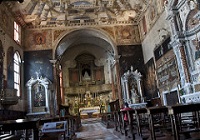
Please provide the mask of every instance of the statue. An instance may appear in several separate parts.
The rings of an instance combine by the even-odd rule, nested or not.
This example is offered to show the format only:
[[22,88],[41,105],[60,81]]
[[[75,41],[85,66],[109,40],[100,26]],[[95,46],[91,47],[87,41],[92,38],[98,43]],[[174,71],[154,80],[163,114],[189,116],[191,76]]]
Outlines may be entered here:
[[91,79],[87,71],[85,71],[83,78],[85,80],[90,80]]
[[139,98],[141,97],[137,94],[137,90],[133,87],[131,90],[131,94],[132,102],[135,103],[139,103]]

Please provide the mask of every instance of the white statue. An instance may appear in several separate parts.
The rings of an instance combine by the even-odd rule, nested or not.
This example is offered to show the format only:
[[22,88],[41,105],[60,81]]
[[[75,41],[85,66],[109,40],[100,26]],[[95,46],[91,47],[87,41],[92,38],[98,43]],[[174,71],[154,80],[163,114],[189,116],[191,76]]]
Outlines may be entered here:
[[90,80],[91,79],[87,71],[85,71],[84,76],[83,75],[84,80]]
[[136,89],[133,87],[131,90],[131,94],[132,102],[135,103],[139,103],[139,97],[140,97],[137,93]]

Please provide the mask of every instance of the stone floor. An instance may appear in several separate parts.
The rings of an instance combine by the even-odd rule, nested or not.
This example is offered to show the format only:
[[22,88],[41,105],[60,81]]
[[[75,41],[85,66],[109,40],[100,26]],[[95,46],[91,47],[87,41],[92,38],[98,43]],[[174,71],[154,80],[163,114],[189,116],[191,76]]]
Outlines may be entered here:
[[[129,138],[126,137],[120,133],[116,133],[113,128],[111,128],[107,129],[105,125],[102,124],[100,119],[98,118],[91,118],[89,119],[82,119],[82,126],[79,132],[76,132],[76,139],[74,140],[129,140]],[[200,132],[196,132],[198,133],[191,133],[189,138],[184,137],[186,136],[181,135],[180,140],[200,140]],[[167,133],[163,133],[161,137],[161,134],[159,137],[157,134],[156,140],[174,140],[173,136],[172,135]],[[146,138],[142,138],[137,135],[135,131],[135,140],[151,140],[150,134],[148,130],[148,135]],[[131,137],[130,139],[131,140]]]
[[[78,132],[76,132],[75,137],[72,139],[69,140],[132,140],[131,136],[130,138],[126,137],[119,132],[115,131],[114,128],[106,128],[106,126],[101,122],[101,118],[91,118],[87,119],[82,119],[81,121],[82,125]],[[190,137],[187,138],[184,136],[182,134],[180,140],[200,140],[200,132],[196,132],[198,133],[192,133],[191,132]],[[64,140],[64,138],[60,135],[52,134],[54,135],[42,137],[40,140]],[[174,139],[172,135],[167,133],[161,133],[164,135],[160,137],[156,137],[156,140],[174,140]],[[143,139],[137,135],[136,131],[135,133],[135,140],[151,140],[150,134],[149,131],[146,131],[147,135]],[[5,139],[8,140],[24,140],[22,139],[17,138],[19,139],[8,138],[10,139]],[[31,139],[30,139],[28,140],[33,140]],[[2,139],[0,138],[2,140],[4,139]]]
[[107,129],[100,121],[100,119],[96,118],[92,118],[90,119],[86,119],[82,120],[82,127],[81,127],[79,132],[76,132],[76,140],[121,140],[120,138],[113,134],[113,128],[111,128]]

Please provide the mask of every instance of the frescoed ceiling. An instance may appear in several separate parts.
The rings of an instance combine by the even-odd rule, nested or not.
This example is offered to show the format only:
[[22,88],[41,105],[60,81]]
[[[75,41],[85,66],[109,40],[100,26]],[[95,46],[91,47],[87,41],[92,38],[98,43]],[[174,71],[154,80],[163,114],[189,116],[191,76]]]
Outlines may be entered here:
[[25,25],[34,26],[42,26],[53,25],[60,26],[64,25],[65,26],[69,26],[73,24],[80,24],[80,25],[84,24],[92,23],[96,25],[107,24],[118,24],[126,22],[134,24],[133,23],[137,24],[141,18],[148,5],[149,1],[147,0],[25,0],[21,3],[13,3],[9,5],[12,7],[14,13],[18,16],[18,20]]

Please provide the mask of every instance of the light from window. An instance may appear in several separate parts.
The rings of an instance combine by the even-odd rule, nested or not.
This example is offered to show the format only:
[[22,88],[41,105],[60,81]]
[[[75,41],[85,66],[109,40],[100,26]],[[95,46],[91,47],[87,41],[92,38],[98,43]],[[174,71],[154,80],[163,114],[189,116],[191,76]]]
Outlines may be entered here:
[[14,55],[14,89],[18,90],[17,91],[17,96],[20,96],[20,66],[21,60],[20,56],[18,52],[17,51]]
[[15,21],[14,24],[14,39],[17,43],[21,44],[21,27],[19,25],[19,23],[18,25]]

